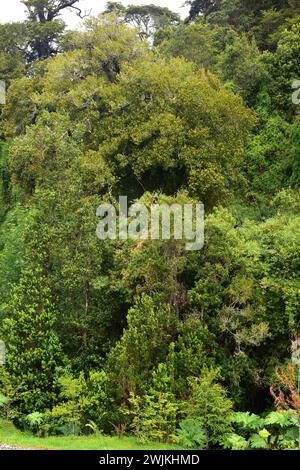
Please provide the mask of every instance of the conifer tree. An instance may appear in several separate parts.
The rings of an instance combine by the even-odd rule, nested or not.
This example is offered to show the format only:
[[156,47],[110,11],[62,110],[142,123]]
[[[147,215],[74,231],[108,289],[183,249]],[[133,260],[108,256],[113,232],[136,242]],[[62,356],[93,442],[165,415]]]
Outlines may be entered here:
[[56,316],[51,302],[49,289],[40,268],[25,268],[19,282],[14,288],[8,308],[9,317],[3,321],[2,336],[6,346],[6,362],[5,369],[9,373],[11,380],[20,389],[20,400],[18,408],[24,415],[36,411],[42,411],[51,406],[55,398],[53,385],[56,366],[61,362],[61,351],[59,341],[54,330]]

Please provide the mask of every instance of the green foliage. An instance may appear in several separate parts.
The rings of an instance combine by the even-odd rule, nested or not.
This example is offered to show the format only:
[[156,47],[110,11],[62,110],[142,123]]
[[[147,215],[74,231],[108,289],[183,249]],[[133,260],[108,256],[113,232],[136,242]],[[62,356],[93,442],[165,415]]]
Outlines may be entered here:
[[22,396],[22,384],[18,383],[18,379],[11,376],[10,375],[5,368],[3,364],[0,367],[0,399],[1,403],[0,408],[0,412],[2,417],[7,420],[15,420],[19,416],[19,412],[18,407],[19,401]]
[[236,412],[232,418],[232,422],[244,429],[250,431],[256,430],[262,428],[264,424],[264,420],[258,416],[252,413],[246,412]]
[[7,306],[11,297],[14,285],[18,283],[20,278],[22,269],[25,264],[25,249],[27,236],[31,229],[35,213],[20,205],[18,205],[9,211],[0,227],[0,295],[1,299],[0,308],[0,318],[2,319],[6,317],[8,313]]
[[124,413],[130,419],[128,423],[133,431],[139,443],[145,443],[150,441],[169,442],[175,441],[175,436],[177,417],[179,410],[179,405],[172,390],[172,379],[167,365],[161,363],[153,372],[147,388],[142,396],[131,393],[128,399],[128,409],[124,408]]
[[203,23],[196,23],[198,24],[180,25],[178,28],[164,31],[164,37],[161,32],[161,42],[159,50],[161,53],[175,57],[184,57],[185,59],[194,63],[199,67],[203,67],[212,71],[216,72],[217,57],[221,48],[220,40],[221,32],[218,28],[212,28],[209,24]]
[[170,442],[175,440],[176,423],[178,410],[178,406],[173,395],[168,392],[158,391],[154,389],[150,389],[148,393],[143,397],[136,396],[132,395],[129,400],[131,406],[130,415],[132,419],[132,428],[135,435],[140,443],[144,443],[149,441]]
[[204,449],[206,442],[206,436],[202,426],[201,422],[194,419],[186,419],[182,421],[181,420],[179,429],[177,429],[177,435],[176,433],[178,443],[183,446],[187,448],[200,449],[200,450]]
[[7,404],[8,400],[8,398],[1,394],[0,397],[0,406],[3,407]]
[[232,417],[232,422],[234,426],[239,432],[239,434],[233,433],[228,436],[225,441],[225,447],[235,450],[261,450],[266,449],[271,450],[296,449],[298,437],[298,424],[297,415],[293,410],[282,412],[271,412],[264,417],[260,417],[254,414],[246,413],[234,413]]
[[[138,180],[144,190],[154,191],[159,189],[169,195],[181,188],[212,206],[220,198],[231,193],[229,189],[237,184],[238,172],[242,162],[245,139],[255,120],[253,114],[243,107],[240,98],[225,90],[213,75],[206,73],[196,73],[193,66],[178,58],[169,60],[145,51],[145,47],[132,31],[113,20],[108,25],[103,19],[97,22],[91,19],[80,50],[61,55],[50,62],[45,76],[39,84],[40,93],[32,93],[33,80],[29,79],[10,88],[6,112],[8,116],[6,124],[8,133],[23,130],[28,123],[33,125],[16,141],[11,151],[11,169],[17,181],[27,193],[31,194],[41,183],[53,186],[53,178],[65,175],[63,169],[71,160],[73,169],[68,177],[80,175],[84,190],[96,195],[99,188],[99,176],[105,167],[110,169],[115,194],[132,185],[129,196],[137,198],[141,191],[133,191]],[[19,105],[19,115],[12,113],[11,104],[25,92],[19,88],[26,90],[24,113]],[[39,145],[45,126],[49,127],[48,139],[44,134],[45,146],[42,150]],[[58,80],[66,66],[69,72],[63,80]],[[54,151],[57,156],[55,162],[47,157]],[[41,112],[45,107],[48,111],[49,106],[57,113]],[[87,48],[91,40],[94,45],[89,55]],[[59,137],[66,132],[68,136],[65,140]],[[70,154],[66,152],[67,147],[73,148]],[[216,126],[223,130],[215,133]],[[109,34],[114,36],[114,42],[109,38]],[[77,157],[73,153],[82,152]],[[118,82],[114,83],[118,73]],[[174,98],[170,101],[170,92]]]
[[200,378],[190,378],[189,382],[191,390],[190,399],[188,405],[188,416],[191,418],[195,417],[201,423],[205,436],[206,448],[209,444],[216,445],[221,444],[225,435],[230,431],[231,427],[230,420],[232,408],[232,402],[227,396],[226,390],[220,384],[216,382],[219,376],[219,372],[213,369],[209,370],[204,369]]
[[160,298],[154,299],[148,296],[144,295],[137,304],[137,305],[130,310],[127,319],[128,323],[128,327],[125,331],[120,341],[110,353],[109,361],[110,367],[115,377],[115,383],[119,386],[121,396],[127,397],[131,394],[139,394],[141,390],[144,390],[152,376],[155,367],[166,361],[175,331],[176,325],[176,317],[167,304],[160,303]]
[[53,428],[57,431],[65,435],[69,434],[73,435],[77,435],[80,433],[81,425],[81,414],[84,398],[83,393],[85,385],[85,381],[82,373],[79,378],[75,378],[70,374],[66,374],[59,377],[57,381],[60,389],[60,403],[54,406],[50,412],[46,416],[48,427],[51,422],[51,428]]
[[114,13],[118,18],[118,20],[130,25],[138,30],[141,38],[144,38],[153,40],[158,32],[169,26],[177,26],[180,22],[180,16],[167,8],[152,4],[148,5],[129,5],[126,7],[119,2],[108,2],[104,13]]
[[[61,13],[67,8],[77,8],[78,0],[23,0],[22,3],[26,6],[27,12],[27,19],[29,38],[27,53],[30,61],[38,59],[45,59],[55,54],[58,50],[58,42],[64,30],[65,25],[60,18]],[[82,11],[77,9],[77,13]]]
[[0,25],[0,70],[1,80],[5,80],[7,86],[10,82],[10,81],[21,77],[25,73],[26,57],[26,48],[28,41],[28,31],[26,23],[8,23]]
[[299,4],[297,0],[229,0],[222,1],[200,0],[191,0],[187,2],[191,5],[190,14],[187,21],[197,20],[201,20],[201,14],[205,16],[206,21],[235,29],[240,32],[246,32],[257,37],[262,48],[268,47],[273,50],[278,41],[278,38],[283,31],[299,21]]
[[9,207],[10,199],[10,175],[8,169],[8,147],[5,143],[0,141],[0,194],[1,210],[0,215],[1,219],[3,219]]
[[299,48],[300,24],[296,24],[289,30],[285,30],[280,37],[276,51],[270,59],[270,67],[272,78],[268,87],[272,97],[273,107],[287,114],[289,118],[294,115],[297,108],[292,102],[291,95],[293,91],[292,88],[292,83],[298,79],[300,73]]
[[53,435],[59,434],[68,435],[76,435],[91,430],[95,433],[111,431],[114,417],[114,404],[110,394],[111,394],[109,378],[104,371],[90,371],[86,379],[82,373],[77,377],[72,374],[69,370],[57,369],[55,384],[58,390],[58,402],[53,408],[46,411],[42,428],[43,433]]
[[113,385],[108,374],[103,370],[99,371],[90,371],[88,378],[86,381],[86,387],[84,392],[85,396],[85,400],[83,401],[82,414],[83,423],[89,421],[90,425],[92,424],[93,429],[109,432],[112,428],[112,424],[115,419],[116,411],[116,405],[113,399]]
[[206,16],[213,11],[218,8],[220,4],[220,0],[188,0],[186,3],[190,5],[190,9],[189,18],[190,21],[195,19],[198,15],[202,15],[202,14]]
[[98,427],[96,423],[92,421],[91,421],[85,425],[86,428],[91,430],[92,433],[96,435],[99,435],[99,431]]
[[25,420],[28,424],[31,429],[39,434],[40,434],[40,430],[42,423],[43,425],[44,418],[44,414],[39,412],[34,412],[26,416]]
[[239,35],[234,32],[229,32],[226,37],[226,46],[223,52],[220,54],[218,62],[219,74],[223,81],[233,83],[233,89],[244,97],[250,105],[255,101],[256,95],[268,78],[268,72],[261,53],[258,48],[255,40],[249,40],[246,34]]
[[54,374],[56,366],[62,361],[62,354],[57,336],[54,330],[54,325],[56,319],[45,278],[40,268],[27,268],[22,274],[19,284],[13,290],[11,301],[7,307],[9,317],[4,320],[2,326],[2,336],[7,349],[5,369],[9,374],[9,380],[22,391],[18,404],[18,410],[25,414],[31,413],[37,408],[43,411],[55,401],[54,382]]
[[[296,419],[291,413],[259,415],[244,411],[270,410],[269,390],[275,367],[290,358],[290,341],[299,332],[300,288],[299,267],[300,219],[299,113],[291,98],[293,80],[299,79],[299,0],[261,0],[191,1],[191,15],[184,24],[175,13],[155,5],[124,6],[110,1],[104,14],[87,20],[83,30],[66,32],[60,15],[68,5],[77,12],[77,1],[29,0],[25,2],[28,14],[26,23],[0,26],[0,71],[9,86],[6,105],[1,107],[0,205],[0,338],[7,346],[7,363],[0,367],[0,414],[41,434],[116,433],[119,437],[132,430],[139,441],[179,442],[186,448],[218,448],[224,445],[236,449],[293,449],[297,446]],[[201,252],[186,252],[183,240],[99,241],[96,236],[96,209],[102,202],[117,204],[120,193],[128,196],[129,202],[144,203],[149,210],[154,204],[204,203],[206,211],[205,244]]]

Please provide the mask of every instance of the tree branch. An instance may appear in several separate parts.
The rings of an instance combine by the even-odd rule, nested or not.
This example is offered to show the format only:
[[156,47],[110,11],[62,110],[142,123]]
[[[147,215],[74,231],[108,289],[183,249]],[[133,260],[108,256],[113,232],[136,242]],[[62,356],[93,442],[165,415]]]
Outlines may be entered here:
[[75,10],[77,10],[77,16],[78,16],[82,19],[86,18],[86,17],[90,16],[90,15],[92,11],[92,9],[88,10],[84,10],[84,13],[82,13],[82,11],[79,7],[73,6],[69,7]]
[[79,7],[75,7],[74,3],[78,3],[79,0],[61,0],[55,9],[49,10],[47,17],[47,21],[51,21],[60,14],[61,11],[67,8],[71,8],[79,10],[80,15],[81,14],[81,10]]

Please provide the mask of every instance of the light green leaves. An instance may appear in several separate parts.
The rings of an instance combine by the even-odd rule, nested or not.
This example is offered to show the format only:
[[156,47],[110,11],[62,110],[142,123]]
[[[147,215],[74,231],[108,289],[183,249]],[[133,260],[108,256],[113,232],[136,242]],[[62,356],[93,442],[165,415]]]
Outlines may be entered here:
[[180,422],[180,427],[177,431],[177,439],[179,444],[185,446],[183,447],[192,448],[203,449],[206,444],[206,436],[202,426],[201,421],[193,419],[187,419]]
[[250,430],[255,430],[259,429],[263,426],[264,422],[263,419],[256,415],[252,413],[248,412],[242,412],[238,413],[234,413],[232,416],[232,422],[245,429]]

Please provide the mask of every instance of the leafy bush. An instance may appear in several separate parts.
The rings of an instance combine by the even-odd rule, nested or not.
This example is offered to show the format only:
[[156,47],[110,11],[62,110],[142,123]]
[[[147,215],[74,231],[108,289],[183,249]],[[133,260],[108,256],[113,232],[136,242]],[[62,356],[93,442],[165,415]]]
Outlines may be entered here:
[[199,449],[203,449],[206,444],[206,436],[202,425],[200,421],[191,419],[188,419],[181,421],[179,430],[178,428],[176,434],[177,438],[177,442],[181,445],[188,448]]
[[241,413],[235,413],[232,417],[232,422],[238,433],[233,433],[227,436],[225,440],[224,446],[233,450],[266,449],[272,450],[291,449],[296,449],[298,442],[298,420],[296,411],[289,410],[284,412],[273,411],[263,418],[249,412]]
[[116,408],[112,395],[113,395],[111,381],[109,375],[103,370],[98,371],[91,371],[88,376],[85,384],[84,397],[81,404],[82,423],[94,423],[98,431],[110,432],[112,429],[112,424],[115,420]]
[[84,426],[88,429],[94,434],[98,436],[100,433],[100,432],[96,423],[92,421],[88,421],[90,422],[88,423]]
[[41,430],[41,425],[43,424],[44,420],[44,414],[39,412],[34,412],[26,416],[25,420],[28,424],[31,429],[39,434],[40,434]]
[[77,435],[89,429],[97,433],[113,429],[113,424],[115,408],[110,393],[110,379],[105,371],[90,371],[86,379],[82,373],[77,377],[73,376],[69,370],[59,369],[57,372],[58,377],[56,381],[60,392],[59,393],[58,402],[51,410],[47,410],[43,424],[43,431],[47,434],[52,434]]
[[133,419],[132,426],[134,433],[140,443],[144,443],[150,441],[155,441],[166,442],[175,441],[176,422],[178,410],[178,406],[176,402],[173,394],[166,392],[150,390],[148,394],[142,397],[131,395],[130,402],[132,408],[131,409],[130,413]]
[[221,385],[216,382],[219,377],[219,370],[210,369],[212,370],[204,369],[199,379],[192,376],[189,380],[191,395],[188,404],[188,418],[192,418],[196,417],[201,423],[206,437],[206,446],[214,446],[222,444],[224,436],[231,431],[231,426],[232,402],[227,396],[226,390]]
[[6,406],[9,400],[7,397],[0,393],[0,407],[3,408]]
[[20,416],[20,412],[16,405],[22,396],[22,390],[23,386],[10,375],[6,370],[3,365],[0,364],[0,412],[1,416],[7,420],[13,420]]

